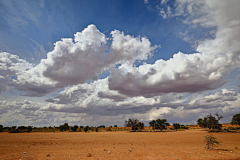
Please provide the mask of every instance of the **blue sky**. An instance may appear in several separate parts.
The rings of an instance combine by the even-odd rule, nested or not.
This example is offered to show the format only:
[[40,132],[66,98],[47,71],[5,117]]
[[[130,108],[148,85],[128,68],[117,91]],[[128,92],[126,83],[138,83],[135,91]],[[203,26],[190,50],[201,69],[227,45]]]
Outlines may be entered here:
[[239,7],[237,0],[230,3],[213,1],[178,0],[174,1],[163,0],[107,1],[88,0],[84,1],[50,1],[46,0],[36,1],[20,1],[0,0],[0,83],[0,111],[1,116],[0,123],[4,125],[59,125],[66,122],[71,124],[96,126],[101,124],[122,126],[125,119],[135,117],[148,124],[151,119],[160,118],[166,118],[170,123],[177,122],[185,124],[195,124],[198,117],[203,117],[210,113],[219,113],[225,117],[221,122],[228,123],[233,115],[239,112],[240,97],[239,92],[239,33]]

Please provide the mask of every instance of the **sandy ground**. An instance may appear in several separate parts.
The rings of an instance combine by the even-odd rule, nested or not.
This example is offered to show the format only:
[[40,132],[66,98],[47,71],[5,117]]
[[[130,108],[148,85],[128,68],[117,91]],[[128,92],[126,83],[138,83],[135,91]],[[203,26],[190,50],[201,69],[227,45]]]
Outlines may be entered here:
[[103,160],[128,159],[170,159],[174,160],[197,159],[240,159],[240,133],[213,133],[213,134],[221,144],[213,150],[205,150],[204,136],[210,134],[200,129],[193,129],[184,131],[170,132],[161,133],[161,132],[148,133],[140,132],[136,133],[124,132],[99,132],[85,133],[81,132],[45,133],[0,133],[0,159],[23,159],[21,160],[40,159],[48,160],[55,159],[99,159]]

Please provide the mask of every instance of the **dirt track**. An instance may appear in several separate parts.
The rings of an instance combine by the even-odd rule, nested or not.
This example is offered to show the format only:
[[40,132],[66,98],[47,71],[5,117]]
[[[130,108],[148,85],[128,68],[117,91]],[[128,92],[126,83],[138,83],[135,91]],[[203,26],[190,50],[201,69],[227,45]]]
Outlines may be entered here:
[[[24,160],[37,159],[105,159],[109,160],[112,159],[173,159],[171,160],[190,159],[240,159],[240,133],[216,133],[212,134],[217,138],[218,141],[222,142],[221,145],[214,150],[205,150],[204,137],[208,134],[206,131],[193,129],[192,130],[160,133],[147,133],[139,132],[141,133],[119,132],[103,132],[95,133],[97,132],[87,133],[80,132],[48,133],[0,133],[0,159],[20,159]],[[88,157],[89,152],[92,156]],[[25,151],[28,154],[24,154]]]

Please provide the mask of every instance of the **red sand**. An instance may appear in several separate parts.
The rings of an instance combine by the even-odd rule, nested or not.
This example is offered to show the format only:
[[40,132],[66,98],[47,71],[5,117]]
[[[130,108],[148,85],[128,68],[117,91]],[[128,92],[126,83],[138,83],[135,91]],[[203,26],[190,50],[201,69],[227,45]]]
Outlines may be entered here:
[[[102,159],[104,160],[117,159],[170,159],[175,160],[194,159],[240,159],[240,133],[213,133],[213,134],[221,144],[213,150],[205,150],[204,136],[208,135],[207,131],[200,129],[191,129],[191,130],[172,132],[156,132],[152,133],[148,132],[140,132],[136,133],[128,132],[93,132],[89,133],[77,132],[49,133],[0,133],[0,159],[20,159],[24,160],[37,159],[74,159]],[[87,157],[90,153],[91,157]],[[25,151],[28,154],[24,154]]]

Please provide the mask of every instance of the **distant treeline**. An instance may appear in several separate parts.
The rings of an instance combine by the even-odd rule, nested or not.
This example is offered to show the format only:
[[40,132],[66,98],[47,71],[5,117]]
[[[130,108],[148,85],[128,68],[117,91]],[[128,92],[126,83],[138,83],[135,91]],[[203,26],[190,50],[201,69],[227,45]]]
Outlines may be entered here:
[[[0,132],[19,133],[28,132],[62,132],[66,131],[71,132],[90,132],[117,131],[135,131],[133,132],[140,131],[161,131],[161,133],[164,129],[166,131],[168,129],[173,130],[183,129],[196,128],[196,126],[190,125],[186,125],[186,126],[179,123],[173,123],[172,127],[170,124],[166,122],[168,121],[165,119],[158,119],[150,121],[149,124],[150,127],[146,127],[142,121],[141,123],[138,119],[130,118],[131,119],[125,120],[125,127],[118,127],[117,125],[106,127],[104,126],[106,125],[101,125],[96,127],[90,126],[79,126],[75,125],[73,126],[69,126],[67,122],[62,125],[58,126],[41,127],[25,126],[19,126],[5,127],[2,125],[0,125]],[[217,114],[213,115],[210,113],[210,114],[203,118],[199,118],[197,121],[198,125],[198,127],[221,130],[221,129],[223,125],[219,123],[219,120],[223,118],[223,117]],[[237,114],[233,116],[231,123],[233,125],[240,125],[240,114]]]

